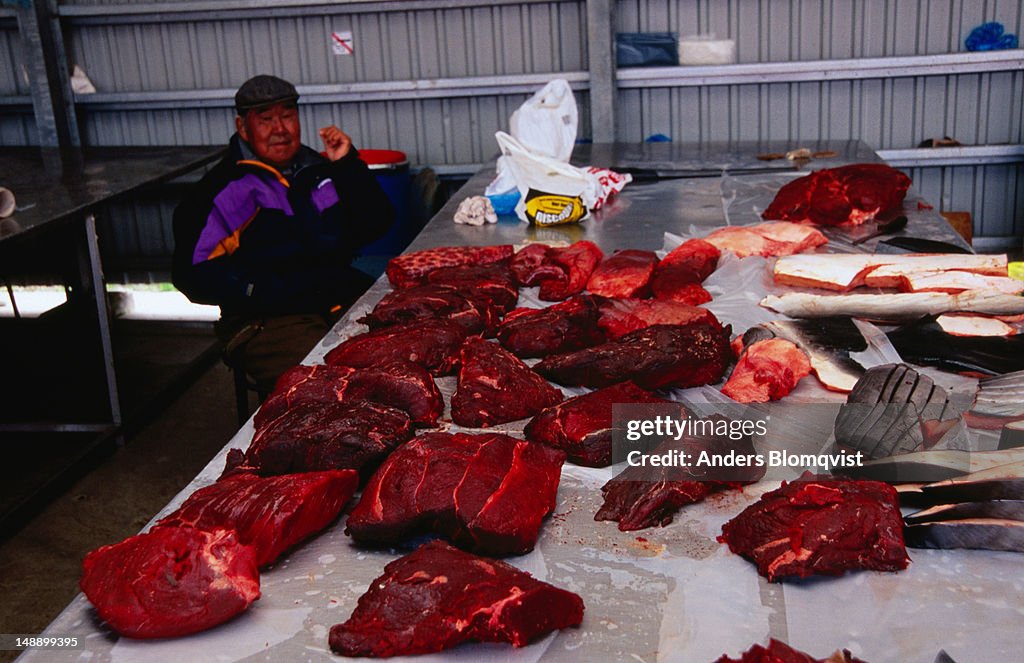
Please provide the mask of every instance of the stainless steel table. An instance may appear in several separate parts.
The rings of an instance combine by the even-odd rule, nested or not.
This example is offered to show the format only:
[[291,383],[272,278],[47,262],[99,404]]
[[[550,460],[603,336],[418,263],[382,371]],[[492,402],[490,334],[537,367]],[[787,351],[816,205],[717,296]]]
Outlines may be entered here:
[[[214,161],[222,152],[222,148],[200,147],[102,147],[67,150],[27,148],[5,148],[0,151],[0,184],[13,191],[19,207],[14,215],[0,221],[0,277],[10,279],[40,272],[62,274],[68,294],[67,320],[55,321],[52,326],[65,326],[76,335],[85,334],[95,339],[77,361],[75,371],[95,369],[99,381],[77,397],[87,402],[93,390],[104,394],[99,407],[79,408],[67,398],[49,399],[37,413],[29,401],[16,408],[17,400],[5,398],[0,406],[0,431],[55,431],[109,433],[120,426],[122,418],[113,360],[103,272],[97,240],[95,214],[102,206],[129,196],[146,187],[162,183]],[[22,333],[14,329],[15,336],[25,343],[31,342],[35,329]],[[54,350],[50,348],[19,347],[20,352],[32,354]],[[55,375],[55,390],[63,376]]]
[[[1024,584],[1020,555],[974,551],[913,551],[911,568],[897,574],[864,572],[773,586],[756,574],[753,566],[714,541],[723,523],[774,485],[769,481],[741,491],[730,491],[681,510],[670,526],[629,533],[619,532],[613,523],[594,523],[601,485],[612,471],[565,465],[555,515],[547,521],[534,552],[508,561],[540,578],[581,594],[587,606],[583,626],[551,635],[525,648],[472,644],[434,656],[415,657],[420,661],[662,661],[709,662],[726,652],[733,655],[775,636],[820,658],[843,646],[872,663],[931,663],[942,646],[960,663],[1015,659],[1024,648],[1024,632],[1020,629]],[[47,635],[74,635],[84,639],[83,651],[37,651],[24,655],[22,662],[51,661],[338,661],[326,648],[329,626],[347,619],[358,598],[384,565],[406,550],[375,551],[356,548],[344,534],[344,519],[261,574],[263,597],[245,613],[228,624],[194,636],[159,642],[133,642],[116,636],[101,624],[81,595],[48,627]],[[581,225],[539,229],[506,217],[494,225],[475,227],[453,225],[452,216],[461,198],[480,193],[494,172],[484,168],[440,211],[410,248],[591,239],[607,251],[622,248],[662,249],[665,233],[685,234],[751,216],[766,192],[794,174],[753,173],[656,181],[627,186],[618,199]],[[340,340],[365,329],[355,321],[390,289],[382,279],[345,316],[306,360],[317,362]],[[160,515],[170,512],[191,492],[217,478],[229,448],[246,449],[253,433],[250,420],[207,467]],[[945,235],[942,219],[931,210],[922,210],[910,199],[911,229]],[[575,161],[613,167],[627,161],[599,161],[599,154],[628,155],[634,148],[594,146],[577,152]],[[678,170],[688,153],[684,145],[636,147],[653,161],[661,158],[654,150],[665,150],[667,166]],[[835,162],[864,158],[866,147],[847,143]],[[447,397],[454,391],[454,377],[437,381]],[[729,148],[741,163],[747,153],[741,145]],[[524,421],[496,428],[517,433]]]
[[[643,175],[584,223],[545,227],[526,225],[513,216],[501,216],[497,224],[480,227],[453,224],[451,220],[460,202],[471,195],[480,195],[496,174],[493,163],[481,169],[452,197],[409,247],[408,251],[437,246],[454,245],[518,244],[529,241],[570,242],[585,239],[595,242],[606,252],[624,248],[661,250],[664,232],[686,235],[694,227],[704,234],[716,226],[756,224],[781,184],[814,170],[851,163],[881,161],[875,153],[861,141],[825,141],[790,145],[774,143],[746,143],[691,145],[682,143],[594,144],[577,146],[572,158],[572,163],[639,172]],[[902,208],[910,220],[904,234],[935,239],[967,246],[942,217],[911,188]],[[779,153],[805,146],[815,152],[835,152],[835,156],[799,162],[757,160],[756,154]],[[839,250],[871,252],[878,240],[870,240],[856,249],[848,241],[866,233],[868,229],[846,230],[824,229]]]

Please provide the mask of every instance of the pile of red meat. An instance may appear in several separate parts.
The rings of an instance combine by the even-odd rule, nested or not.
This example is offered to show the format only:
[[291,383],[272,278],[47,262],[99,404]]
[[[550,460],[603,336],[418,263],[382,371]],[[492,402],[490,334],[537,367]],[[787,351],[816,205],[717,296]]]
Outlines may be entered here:
[[346,531],[358,541],[375,545],[392,545],[427,531],[439,532],[465,550],[495,556],[522,554],[532,550],[540,531],[542,520],[553,510],[565,454],[561,451],[497,433],[478,435],[439,433],[421,435],[392,453],[367,484],[359,501],[348,519]]
[[85,558],[80,587],[102,618],[121,635],[138,638],[174,637],[204,630],[237,616],[260,596],[258,568],[273,563],[282,552],[331,524],[355,492],[359,479],[353,470],[334,470],[263,478],[250,473],[235,473],[193,493],[182,506],[146,532],[90,552]]
[[[327,365],[367,370],[398,362],[416,362],[435,377],[458,373],[458,387],[451,401],[451,421],[464,427],[483,428],[533,416],[564,399],[548,382],[598,387],[630,380],[647,389],[695,386],[719,381],[732,358],[728,346],[729,327],[722,327],[711,312],[692,305],[710,298],[699,284],[715,269],[719,253],[712,245],[693,239],[660,260],[649,251],[623,251],[606,258],[592,242],[581,241],[564,248],[533,243],[514,253],[511,246],[445,247],[409,253],[391,260],[386,271],[395,289],[362,319],[372,330],[349,338],[326,354]],[[558,303],[543,309],[514,308],[518,287],[537,287],[540,298]],[[258,446],[285,446],[267,431]],[[530,369],[521,358],[545,357],[541,363]],[[382,404],[401,407],[393,398],[377,398]],[[249,464],[267,466],[253,457]],[[498,343],[482,339],[494,334]]]
[[[534,243],[516,253],[511,246],[443,247],[399,256],[386,270],[394,289],[362,321],[370,330],[342,342],[325,355],[325,365],[296,367],[285,373],[254,419],[254,436],[247,450],[232,449],[223,475],[145,533],[89,553],[80,585],[101,616],[120,634],[135,637],[166,637],[195,632],[231,619],[259,597],[259,569],[333,521],[363,481],[367,483],[347,522],[347,532],[362,545],[398,545],[426,532],[438,533],[460,549],[435,541],[389,564],[363,597],[349,621],[331,628],[330,645],[339,654],[384,656],[438,651],[466,640],[507,641],[519,647],[551,630],[580,624],[584,605],[578,596],[535,580],[505,564],[482,557],[521,554],[534,548],[544,518],[553,511],[564,459],[596,467],[610,464],[613,403],[669,404],[650,390],[718,383],[733,360],[729,329],[698,304],[711,299],[700,283],[716,268],[720,248],[703,240],[689,240],[660,260],[650,251],[623,250],[606,258],[597,246],[585,240],[563,248]],[[617,520],[622,530],[667,523],[676,509],[715,490],[759,479],[756,473],[739,477],[696,476],[618,477],[604,487],[606,502],[598,517]],[[437,426],[445,405],[434,377],[457,374],[457,387],[450,403],[451,420],[460,427],[483,428],[532,417],[522,441],[499,433],[415,433]],[[535,287],[543,300],[557,302],[544,309],[515,309],[520,287]],[[568,401],[550,382],[597,389]],[[734,550],[743,549],[743,525],[730,523],[725,536]],[[707,439],[687,442],[710,449],[717,442]],[[542,358],[532,369],[523,358]]]
[[900,171],[882,163],[860,163],[835,168],[819,170],[792,181],[780,188],[772,202],[762,215],[763,219],[797,222],[808,222],[826,226],[862,224],[884,213],[900,207],[911,182],[910,178]]

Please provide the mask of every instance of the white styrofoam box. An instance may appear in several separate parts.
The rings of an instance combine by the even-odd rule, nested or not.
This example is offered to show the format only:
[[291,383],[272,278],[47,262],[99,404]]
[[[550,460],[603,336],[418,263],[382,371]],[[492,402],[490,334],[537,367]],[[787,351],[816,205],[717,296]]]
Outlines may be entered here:
[[679,60],[681,65],[699,65],[732,64],[736,62],[736,47],[735,40],[729,39],[719,39],[713,34],[683,36],[679,42]]

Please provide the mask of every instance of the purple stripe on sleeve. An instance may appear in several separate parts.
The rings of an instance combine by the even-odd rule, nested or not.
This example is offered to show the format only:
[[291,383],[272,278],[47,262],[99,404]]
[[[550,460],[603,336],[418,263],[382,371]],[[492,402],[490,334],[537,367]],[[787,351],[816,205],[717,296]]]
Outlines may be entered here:
[[287,189],[275,179],[261,177],[255,174],[247,174],[242,177],[229,183],[214,199],[213,206],[201,233],[192,257],[194,265],[208,260],[220,242],[234,234],[261,208],[282,210],[288,217],[294,214],[287,197]]

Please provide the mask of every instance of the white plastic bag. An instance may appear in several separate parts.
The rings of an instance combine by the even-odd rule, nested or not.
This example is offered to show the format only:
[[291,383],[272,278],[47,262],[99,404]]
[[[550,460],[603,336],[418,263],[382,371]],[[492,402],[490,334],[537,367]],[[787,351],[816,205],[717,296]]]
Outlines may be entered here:
[[[509,121],[511,135],[530,152],[568,163],[577,136],[578,114],[575,99],[568,82],[563,79],[554,79],[524,102],[511,116]],[[510,212],[515,202],[514,193],[517,188],[506,156],[498,159],[496,177],[486,188],[485,194],[500,213]]]
[[553,79],[517,109],[510,118],[510,134],[530,151],[565,162],[569,162],[576,139],[578,123],[578,113],[575,99],[569,83],[563,79]]
[[586,219],[601,197],[602,189],[599,178],[595,175],[554,158],[533,153],[513,137],[503,132],[496,132],[496,138],[505,160],[506,167],[511,174],[521,195],[515,210],[519,219],[541,226],[578,222]]

